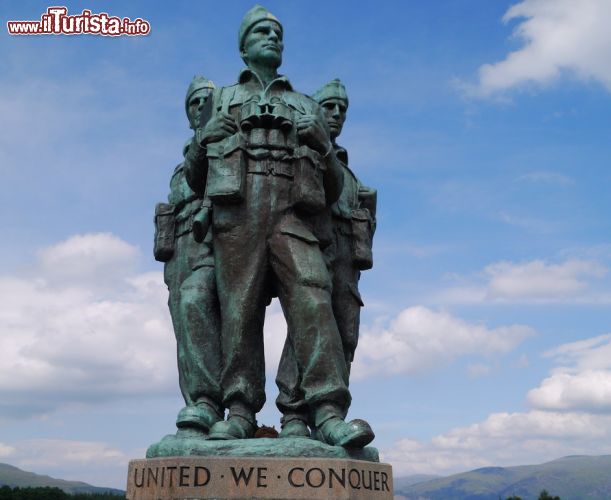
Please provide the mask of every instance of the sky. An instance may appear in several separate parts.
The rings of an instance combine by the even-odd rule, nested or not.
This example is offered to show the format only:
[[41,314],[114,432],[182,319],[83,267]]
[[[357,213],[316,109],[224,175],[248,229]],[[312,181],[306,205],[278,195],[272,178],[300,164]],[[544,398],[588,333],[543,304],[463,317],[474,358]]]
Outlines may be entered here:
[[[270,0],[264,4],[284,23],[285,47],[282,69],[297,90],[309,94],[334,77],[344,81],[351,102],[340,142],[348,151],[352,168],[363,182],[378,189],[378,224],[374,244],[374,269],[363,273],[360,286],[364,300],[360,341],[351,378],[353,401],[349,416],[371,422],[382,460],[391,463],[396,477],[417,473],[448,474],[479,467],[539,463],[569,454],[611,454],[611,198],[608,194],[611,124],[610,0],[439,0],[435,2],[386,2]],[[38,1],[1,2],[0,54],[0,460],[30,471],[124,489],[128,460],[143,457],[147,446],[172,432],[181,403],[163,268],[152,256],[154,205],[167,197],[171,173],[182,157],[182,144],[191,136],[184,110],[185,91],[194,74],[203,74],[219,85],[232,85],[243,66],[237,50],[237,30],[251,2],[172,1],[66,2],[69,15],[89,11],[149,21],[152,30],[144,37],[76,35],[9,36],[5,23],[10,20],[38,20],[51,4]],[[267,403],[257,420],[279,428],[274,377],[286,329],[279,306],[274,301],[266,316]]]

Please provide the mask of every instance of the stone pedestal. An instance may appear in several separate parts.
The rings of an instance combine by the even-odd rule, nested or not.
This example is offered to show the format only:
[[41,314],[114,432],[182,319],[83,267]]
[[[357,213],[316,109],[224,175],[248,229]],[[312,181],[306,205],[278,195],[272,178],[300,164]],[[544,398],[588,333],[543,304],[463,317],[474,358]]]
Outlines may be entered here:
[[264,457],[174,456],[176,457],[153,458],[130,461],[127,488],[127,499],[132,500],[256,499],[393,499],[391,465],[348,458],[316,458]]

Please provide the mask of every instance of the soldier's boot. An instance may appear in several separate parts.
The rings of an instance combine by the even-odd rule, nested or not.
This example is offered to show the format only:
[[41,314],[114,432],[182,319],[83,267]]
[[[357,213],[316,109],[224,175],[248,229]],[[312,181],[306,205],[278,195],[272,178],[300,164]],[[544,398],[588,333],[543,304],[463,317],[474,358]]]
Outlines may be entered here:
[[257,427],[255,413],[243,405],[237,404],[231,404],[227,421],[221,421],[217,422],[210,428],[209,439],[214,440],[228,440],[252,438]]
[[351,448],[363,448],[373,440],[375,435],[369,424],[365,421],[360,419],[355,419],[349,422],[345,422],[340,416],[333,416],[321,424],[317,429],[317,438],[326,444]]
[[281,431],[279,435],[280,438],[310,438],[311,436],[310,431],[307,425],[305,416],[294,414],[285,414],[281,420]]
[[222,420],[223,416],[218,406],[212,402],[205,400],[198,400],[195,404],[189,405],[181,409],[177,416],[176,425],[178,429],[196,429],[207,433],[211,427],[217,422]]

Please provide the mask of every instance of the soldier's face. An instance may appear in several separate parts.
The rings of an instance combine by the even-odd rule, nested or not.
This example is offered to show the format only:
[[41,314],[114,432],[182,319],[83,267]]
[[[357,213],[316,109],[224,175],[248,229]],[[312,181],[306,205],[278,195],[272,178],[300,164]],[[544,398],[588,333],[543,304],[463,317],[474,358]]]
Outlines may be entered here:
[[199,125],[199,120],[202,109],[211,92],[211,89],[199,89],[190,97],[188,105],[188,114],[189,122],[194,129]]
[[322,106],[328,126],[329,126],[331,138],[334,139],[341,133],[346,117],[347,107],[344,100],[337,98],[332,98],[323,102]]
[[269,20],[264,20],[254,25],[245,37],[244,44],[242,51],[242,56],[247,62],[247,64],[255,63],[276,68],[281,65],[283,46],[283,36],[281,27],[276,22]]

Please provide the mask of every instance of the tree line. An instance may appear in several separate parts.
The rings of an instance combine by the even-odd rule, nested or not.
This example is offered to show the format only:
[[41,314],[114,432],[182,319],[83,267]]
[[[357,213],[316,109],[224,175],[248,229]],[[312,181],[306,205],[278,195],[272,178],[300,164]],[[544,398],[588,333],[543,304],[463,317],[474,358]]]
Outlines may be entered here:
[[[540,492],[538,499],[539,500],[561,500],[559,496],[555,496],[551,495],[545,489]],[[514,495],[506,498],[508,499],[505,500],[522,500],[522,498],[518,496]]]
[[0,487],[0,500],[124,500],[125,496],[120,496],[109,493],[80,493],[70,494],[65,492],[59,488],[55,487],[27,487],[23,488],[17,487],[12,488],[7,485]]

